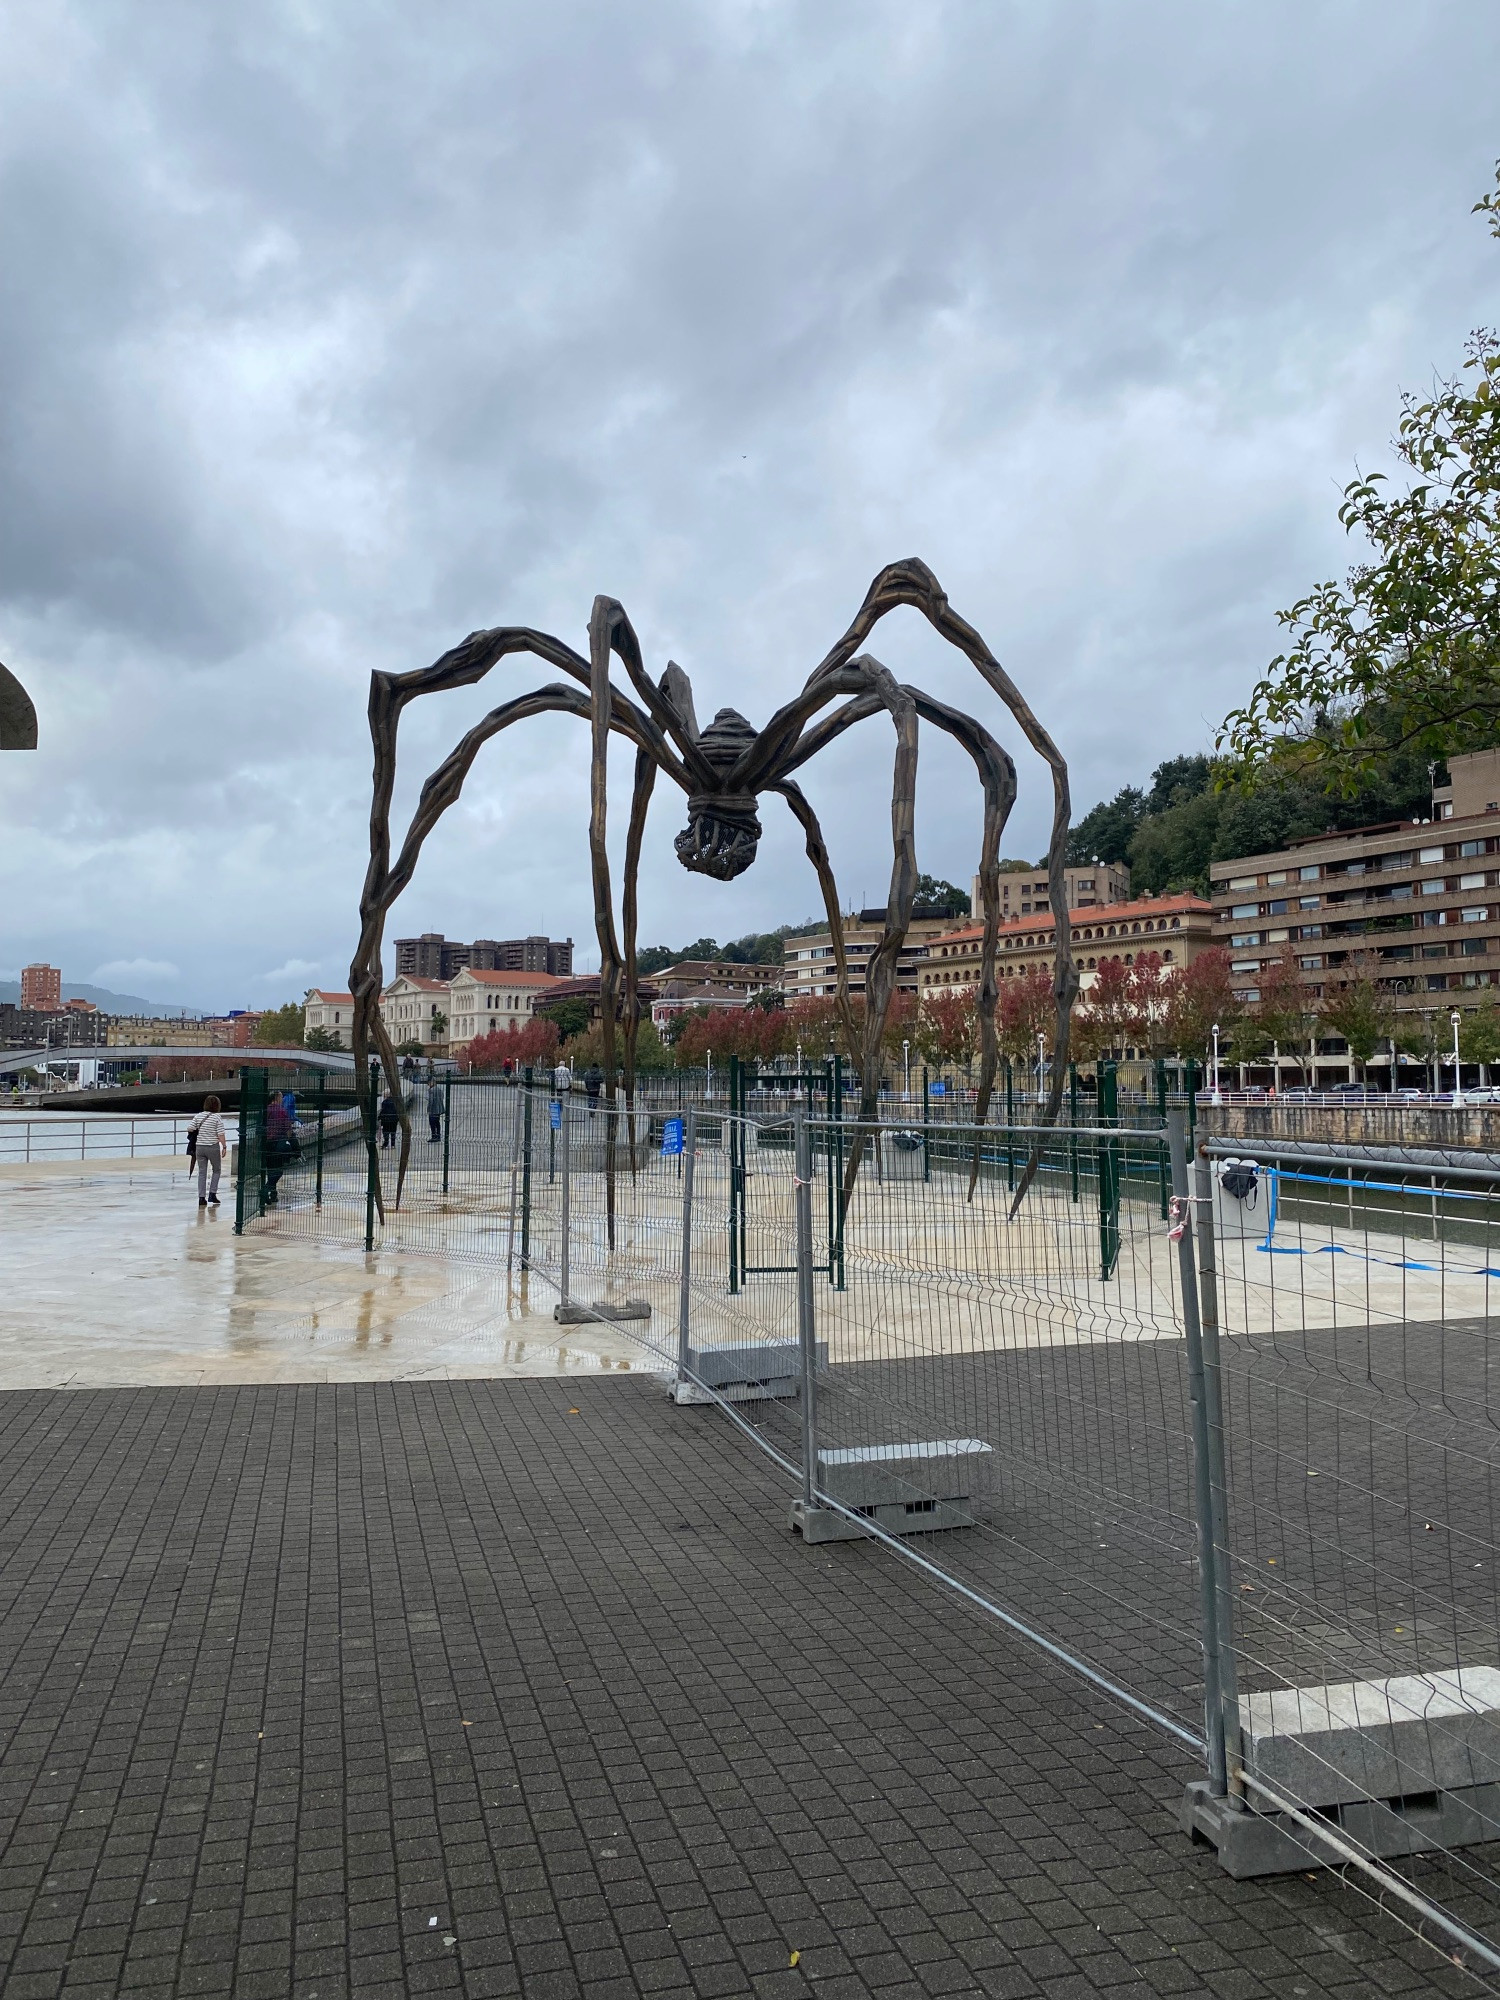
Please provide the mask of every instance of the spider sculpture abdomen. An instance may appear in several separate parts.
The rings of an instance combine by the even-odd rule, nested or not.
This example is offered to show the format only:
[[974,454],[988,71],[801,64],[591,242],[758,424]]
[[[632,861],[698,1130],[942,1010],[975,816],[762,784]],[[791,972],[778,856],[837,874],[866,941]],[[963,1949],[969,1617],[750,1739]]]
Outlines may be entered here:
[[728,780],[740,757],[755,744],[757,734],[752,725],[734,709],[724,707],[698,737],[698,747],[727,788],[691,793],[688,800],[689,822],[673,843],[683,868],[727,882],[744,872],[754,861],[762,830],[755,795],[728,790]]

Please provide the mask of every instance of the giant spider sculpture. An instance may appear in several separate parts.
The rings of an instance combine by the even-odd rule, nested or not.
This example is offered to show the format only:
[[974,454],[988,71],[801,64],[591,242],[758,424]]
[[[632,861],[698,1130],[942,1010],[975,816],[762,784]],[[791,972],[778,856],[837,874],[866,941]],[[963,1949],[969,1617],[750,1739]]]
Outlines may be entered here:
[[[843,1193],[847,1203],[877,1108],[882,1046],[918,879],[913,823],[920,720],[950,734],[974,760],[984,800],[980,885],[984,924],[978,997],[981,1056],[976,1122],[984,1124],[999,1060],[995,1022],[1000,839],[1017,792],[1013,760],[978,721],[894,677],[878,660],[857,650],[881,618],[900,605],[912,606],[970,660],[1053,771],[1054,813],[1049,853],[1049,892],[1057,930],[1054,982],[1057,1019],[1052,1086],[1042,1123],[1056,1123],[1066,1068],[1071,1010],[1079,981],[1070,950],[1064,865],[1070,806],[1066,764],[1047,732],[975,629],[953,612],[937,579],[922,562],[909,559],[879,573],[850,627],[792,699],[759,731],[731,708],[700,729],[687,674],[671,662],[657,683],[646,672],[638,640],[620,603],[602,596],[593,603],[587,660],[560,640],[527,627],[476,631],[426,670],[372,674],[369,714],[374,756],[370,859],[360,905],[360,935],[350,974],[356,1071],[364,1075],[372,1038],[398,1103],[396,1054],[379,1011],[383,930],[388,911],[412,878],[425,839],[459,794],[481,745],[517,721],[548,711],[566,711],[590,720],[592,739],[590,850],[600,965],[600,1014],[606,1089],[615,1089],[617,1034],[626,1104],[633,1107],[640,1006],[636,963],[638,870],[647,813],[658,771],[687,795],[688,823],[674,844],[684,868],[730,881],[752,865],[760,836],[759,801],[768,792],[783,797],[798,822],[823,896],[836,962],[836,1007],[848,1047],[858,1058],[862,1105]],[[792,775],[850,726],[885,711],[896,733],[892,814],[894,857],[883,934],[867,965],[863,1022],[852,1005],[837,888],[819,821]],[[512,653],[530,653],[564,672],[577,685],[549,684],[496,706],[466,734],[425,783],[399,854],[392,863],[390,820],[400,714],[418,696],[476,683]],[[607,846],[607,750],[612,730],[636,745],[634,781],[624,854],[621,939],[616,924]],[[612,684],[611,657],[621,661],[638,703]],[[410,1134],[404,1120],[396,1202],[409,1159]],[[1037,1166],[1034,1152],[1016,1194],[1020,1200]],[[606,1153],[613,1212],[613,1144]]]

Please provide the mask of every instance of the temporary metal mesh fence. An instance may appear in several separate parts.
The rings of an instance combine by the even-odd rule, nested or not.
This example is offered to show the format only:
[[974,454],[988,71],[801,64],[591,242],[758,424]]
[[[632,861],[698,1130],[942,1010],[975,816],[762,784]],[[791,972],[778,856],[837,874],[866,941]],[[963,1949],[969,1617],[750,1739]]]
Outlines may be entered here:
[[[1153,1131],[1126,1125],[1127,1107],[1057,1129],[912,1118],[904,1101],[863,1127],[824,1067],[771,1078],[737,1076],[732,1103],[636,1107],[482,1078],[412,1092],[412,1152],[397,1207],[398,1153],[364,1137],[356,1105],[322,1106],[322,1147],[298,1098],[299,1153],[244,1226],[505,1264],[513,1312],[608,1324],[682,1402],[712,1404],[772,1455],[787,1475],[789,1518],[809,1540],[873,1534],[1203,1756],[1207,1775],[1183,1815],[1235,1874],[1333,1865],[1500,1992],[1500,1877],[1500,1673],[1500,1590],[1495,1527],[1500,1401],[1489,1338],[1490,1287],[1500,1274],[1500,1164],[1280,1151],[1209,1139],[1190,1154],[1185,1107]],[[252,1185],[272,1179],[273,1078],[245,1153]]]

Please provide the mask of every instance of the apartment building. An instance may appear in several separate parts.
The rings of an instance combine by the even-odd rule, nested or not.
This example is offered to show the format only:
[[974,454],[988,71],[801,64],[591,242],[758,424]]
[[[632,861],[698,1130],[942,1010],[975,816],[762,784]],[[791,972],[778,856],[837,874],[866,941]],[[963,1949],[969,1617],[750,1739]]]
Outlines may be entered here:
[[1249,1002],[1259,997],[1261,973],[1291,947],[1311,1001],[1325,998],[1364,970],[1390,991],[1400,1011],[1422,1012],[1454,1004],[1442,996],[1474,996],[1500,982],[1500,752],[1451,759],[1451,782],[1434,792],[1434,819],[1391,823],[1300,839],[1283,850],[1212,864],[1215,939],[1230,951],[1236,993]]
[[350,993],[311,988],[306,996],[304,1012],[304,1032],[321,1029],[342,1047],[352,1048],[352,1029],[353,999]]
[[[1070,940],[1085,996],[1105,960],[1117,959],[1130,966],[1141,953],[1155,952],[1167,967],[1184,967],[1214,944],[1213,907],[1209,901],[1189,893],[1106,905],[1081,906],[1070,912]],[[973,990],[978,985],[983,923],[973,923],[932,941],[919,973],[918,990],[922,995]],[[996,976],[1003,981],[1040,969],[1050,976],[1055,962],[1056,924],[1049,914],[1043,919],[1017,919],[1001,925]]]
[[62,1011],[60,969],[46,963],[39,962],[23,966],[20,977],[20,1007],[25,1010],[44,1014]]
[[539,1003],[564,982],[543,971],[477,969],[470,967],[459,973],[449,986],[449,1041],[455,1050],[492,1031],[507,1032],[525,1025]]
[[[1070,910],[1128,901],[1130,894],[1130,869],[1125,863],[1096,863],[1065,868],[1066,893]],[[1034,870],[1002,873],[999,879],[1001,920],[1050,913],[1047,869],[1041,866]],[[974,875],[970,908],[976,917],[983,911],[980,878]]]
[[468,944],[452,941],[437,933],[428,933],[416,938],[396,939],[396,974],[450,981],[465,969],[541,972],[556,977],[571,977],[573,962],[573,940],[557,940],[539,935],[509,940],[477,939]]
[[[802,998],[829,996],[836,992],[837,972],[831,932],[826,928],[786,938],[780,978],[786,1002],[791,1005]],[[864,994],[867,961],[881,941],[887,917],[884,906],[849,914],[843,921],[843,938],[849,965],[850,994]],[[918,990],[919,972],[934,939],[953,930],[963,919],[951,913],[913,919],[898,961],[898,990],[914,993]]]

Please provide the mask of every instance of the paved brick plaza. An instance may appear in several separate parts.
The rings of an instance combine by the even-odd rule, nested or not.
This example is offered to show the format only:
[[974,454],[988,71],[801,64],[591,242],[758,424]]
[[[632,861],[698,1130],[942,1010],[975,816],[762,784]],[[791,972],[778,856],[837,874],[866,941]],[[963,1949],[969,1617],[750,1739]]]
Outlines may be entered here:
[[6,2000],[58,1995],[335,1995],[713,1996],[1212,1993],[1226,1998],[1473,1991],[1470,1983],[1330,1879],[1234,1886],[1174,1831],[1167,1811],[1189,1769],[1166,1744],[883,1551],[856,1544],[808,1551],[785,1535],[777,1472],[715,1412],[675,1410],[642,1379],[7,1393],[0,1397],[1,1901]]

